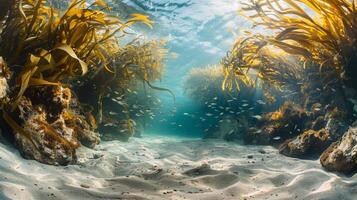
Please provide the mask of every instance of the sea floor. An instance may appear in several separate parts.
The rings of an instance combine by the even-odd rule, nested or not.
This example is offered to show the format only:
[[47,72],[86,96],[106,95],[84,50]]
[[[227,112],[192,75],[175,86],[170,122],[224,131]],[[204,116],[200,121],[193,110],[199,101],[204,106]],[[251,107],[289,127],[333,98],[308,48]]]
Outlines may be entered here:
[[0,200],[13,199],[35,200],[52,199],[74,200],[79,199],[173,199],[205,200],[238,199],[296,199],[353,200],[357,199],[357,174],[351,177],[330,173],[323,170],[317,160],[303,160],[288,158],[278,154],[277,150],[268,146],[246,146],[214,140],[191,139],[155,136],[149,136],[141,138],[133,138],[127,143],[115,141],[109,142],[104,142],[94,150],[81,148],[79,154],[80,164],[64,167],[43,165],[34,161],[24,160],[15,150],[0,143]]

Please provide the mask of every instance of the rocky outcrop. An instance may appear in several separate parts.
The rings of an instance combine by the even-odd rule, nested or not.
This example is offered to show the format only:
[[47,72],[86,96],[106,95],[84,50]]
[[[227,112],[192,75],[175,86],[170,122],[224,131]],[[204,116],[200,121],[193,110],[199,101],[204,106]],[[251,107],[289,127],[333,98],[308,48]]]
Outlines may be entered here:
[[279,148],[279,153],[291,157],[302,158],[307,157],[311,155],[318,155],[324,151],[331,143],[332,142],[329,133],[324,129],[322,129],[318,131],[310,130],[306,131],[302,134],[298,136],[294,139],[290,139],[284,142]]
[[250,144],[270,145],[278,143],[278,144],[299,134],[303,131],[306,125],[305,123],[308,121],[308,113],[302,108],[296,104],[289,102],[282,105],[278,111],[269,113],[265,115],[258,126],[256,126],[260,128],[250,128],[244,138],[245,143]]
[[320,158],[321,163],[324,168],[330,171],[336,171],[344,173],[351,173],[357,170],[357,127],[353,127],[348,130],[343,136],[340,140],[334,143],[327,149],[323,153]]
[[4,117],[7,123],[11,126],[15,133],[15,142],[20,152],[25,158],[34,159],[45,164],[58,165],[64,165],[71,164],[76,162],[76,149],[82,144],[91,147],[99,143],[99,135],[95,132],[93,127],[87,122],[86,117],[82,115],[81,110],[72,105],[79,105],[75,98],[73,98],[71,89],[60,86],[46,86],[48,87],[29,88],[25,95],[21,97],[19,104],[14,112],[5,112]]

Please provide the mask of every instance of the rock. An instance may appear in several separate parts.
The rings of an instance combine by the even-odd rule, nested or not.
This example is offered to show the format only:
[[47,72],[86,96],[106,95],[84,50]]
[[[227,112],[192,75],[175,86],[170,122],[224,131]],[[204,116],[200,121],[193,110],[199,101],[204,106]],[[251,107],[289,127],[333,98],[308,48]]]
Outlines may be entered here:
[[321,163],[324,168],[330,171],[335,171],[345,173],[351,173],[357,171],[357,127],[353,127],[348,130],[343,136],[340,140],[334,143],[327,149],[323,153],[320,158]]
[[347,117],[346,113],[343,112],[336,108],[334,108],[334,109],[327,113],[325,117],[327,122],[325,128],[330,134],[331,139],[334,141],[335,141],[341,138],[346,131],[348,130],[349,126],[349,125],[347,122]]
[[[22,129],[15,130],[15,138],[17,147],[23,156],[28,159],[33,159],[45,164],[58,165],[64,165],[71,164],[76,162],[75,150],[78,146],[78,141],[73,130],[65,126],[63,119],[59,119],[53,123],[50,124],[43,109],[39,107],[35,110],[31,103],[25,104],[24,101],[30,101],[24,98],[21,101],[19,106],[22,111],[27,110],[32,113],[22,113],[22,116],[26,116],[24,122],[20,125]],[[30,104],[30,107],[24,108],[24,107]]]
[[71,89],[60,86],[48,86],[46,87],[37,87],[29,88],[25,95],[21,97],[20,102],[15,112],[6,112],[12,115],[7,114],[7,123],[11,126],[15,133],[15,142],[21,154],[28,159],[34,159],[42,163],[54,165],[64,165],[76,163],[76,149],[80,146],[80,142],[84,145],[92,147],[99,143],[99,134],[95,132],[86,120],[85,116],[81,114],[80,110],[70,105],[79,105],[75,98],[72,97]]
[[286,102],[280,107],[278,111],[269,113],[263,117],[262,122],[261,128],[250,128],[247,132],[244,137],[244,142],[248,144],[254,144],[265,145],[278,144],[299,134],[303,131],[309,118],[308,114],[305,109],[302,108],[298,105],[290,102]]
[[298,136],[294,139],[290,139],[284,142],[279,148],[279,153],[291,157],[302,158],[307,157],[311,155],[318,154],[318,155],[324,151],[332,142],[330,138],[329,133],[324,129],[322,129],[318,131],[310,130],[306,131],[301,135]]

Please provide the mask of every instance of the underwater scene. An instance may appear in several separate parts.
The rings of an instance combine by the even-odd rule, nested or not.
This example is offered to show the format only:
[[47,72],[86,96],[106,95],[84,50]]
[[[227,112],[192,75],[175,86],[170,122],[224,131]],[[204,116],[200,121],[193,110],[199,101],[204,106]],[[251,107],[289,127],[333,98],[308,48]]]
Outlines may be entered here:
[[357,200],[357,1],[353,0],[0,0],[0,200],[108,200],[113,199],[136,200]]

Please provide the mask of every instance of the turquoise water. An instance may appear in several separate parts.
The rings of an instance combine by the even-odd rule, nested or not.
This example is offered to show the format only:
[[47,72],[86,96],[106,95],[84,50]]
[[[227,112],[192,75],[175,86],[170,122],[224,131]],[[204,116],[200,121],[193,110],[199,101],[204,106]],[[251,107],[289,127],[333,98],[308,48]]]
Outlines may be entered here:
[[[144,34],[148,35],[148,38],[163,38],[168,41],[167,47],[171,52],[179,55],[176,59],[169,58],[167,62],[165,75],[160,82],[154,83],[158,86],[168,88],[174,92],[176,96],[176,102],[174,103],[172,97],[164,92],[159,94],[162,104],[161,109],[156,113],[157,117],[146,132],[158,132],[166,134],[170,134],[193,137],[201,137],[204,127],[200,127],[200,120],[197,116],[202,114],[199,106],[185,95],[183,84],[185,76],[190,69],[219,63],[222,58],[231,47],[240,31],[248,27],[249,23],[244,19],[238,16],[237,11],[239,7],[239,2],[235,0],[129,0],[122,1],[137,12],[148,14],[155,22],[154,30],[143,29]],[[188,112],[190,116],[183,114]]]

